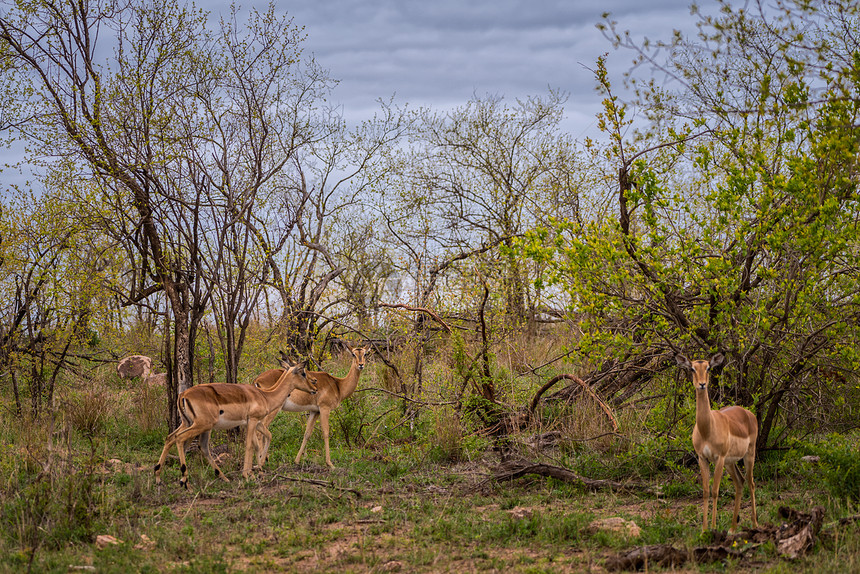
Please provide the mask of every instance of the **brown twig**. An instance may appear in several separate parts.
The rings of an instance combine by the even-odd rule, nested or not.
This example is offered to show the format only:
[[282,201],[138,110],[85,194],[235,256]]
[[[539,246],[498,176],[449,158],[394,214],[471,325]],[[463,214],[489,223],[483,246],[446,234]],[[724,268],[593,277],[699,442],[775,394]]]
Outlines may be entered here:
[[655,493],[654,488],[646,484],[631,482],[625,483],[603,479],[591,479],[579,475],[565,468],[542,463],[536,463],[525,460],[511,460],[498,467],[492,479],[496,481],[506,481],[521,477],[527,474],[536,474],[542,476],[551,477],[566,482],[580,484],[591,490],[607,489]]
[[572,374],[560,374],[553,378],[543,386],[538,391],[533,399],[529,409],[529,414],[532,415],[542,395],[559,381],[565,379],[571,380],[577,383],[581,387],[598,403],[609,419],[613,427],[613,431],[617,432],[619,427],[617,421],[608,405],[593,391],[590,386],[577,376]]
[[448,333],[452,332],[450,327],[438,314],[431,310],[426,308],[407,305],[405,304],[390,304],[382,302],[378,302],[378,307],[395,308],[401,308],[413,311],[425,313],[431,317],[443,327]]
[[366,387],[361,389],[357,389],[355,393],[370,391],[375,391],[385,393],[403,400],[417,404],[428,406],[437,406],[454,405],[458,404],[458,401],[430,402],[413,399],[401,394],[377,387]]
[[301,482],[332,489],[353,494],[358,498],[362,497],[361,493],[355,489],[340,487],[335,485],[331,482],[313,479],[306,479],[279,474],[276,474],[269,482],[269,484],[273,483],[276,479],[281,479],[296,482]]

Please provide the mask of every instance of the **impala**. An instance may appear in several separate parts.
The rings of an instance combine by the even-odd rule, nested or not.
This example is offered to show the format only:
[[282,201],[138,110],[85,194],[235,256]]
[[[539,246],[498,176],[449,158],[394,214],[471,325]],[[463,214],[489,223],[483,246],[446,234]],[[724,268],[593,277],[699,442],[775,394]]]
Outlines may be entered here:
[[177,402],[181,420],[180,426],[168,436],[159,460],[154,468],[156,485],[161,483],[161,471],[170,448],[175,444],[178,451],[182,475],[179,484],[188,489],[187,467],[185,459],[185,443],[200,435],[200,446],[204,456],[215,471],[226,483],[230,481],[218,467],[209,449],[209,435],[213,429],[226,429],[242,426],[247,426],[247,433],[242,477],[249,478],[251,471],[251,465],[257,431],[263,435],[266,449],[272,437],[264,420],[270,415],[277,414],[294,389],[304,391],[301,395],[312,395],[317,392],[316,381],[313,375],[306,371],[303,362],[281,371],[280,375],[270,389],[259,389],[254,386],[222,383],[202,384],[190,388],[179,395]]
[[[329,414],[356,390],[361,371],[366,363],[366,359],[372,352],[370,346],[348,349],[353,357],[350,370],[344,378],[336,377],[325,372],[309,372],[309,376],[317,377],[317,395],[303,394],[289,397],[282,405],[282,410],[292,412],[310,412],[302,444],[295,459],[298,465],[305,450],[308,439],[313,432],[315,420],[319,416],[324,443],[326,463],[331,468],[335,468],[330,459],[329,436]],[[254,385],[262,389],[271,387],[280,375],[282,369],[273,369],[263,373],[254,381]],[[268,426],[277,414],[277,411],[272,411],[263,423]],[[288,361],[284,355],[284,361],[289,365]],[[265,450],[262,457],[265,461]]]
[[[693,445],[698,457],[703,487],[703,532],[708,528],[709,496],[714,501],[710,527],[715,530],[719,488],[724,468],[727,464],[735,490],[734,511],[730,532],[734,531],[737,526],[744,481],[736,465],[737,461],[743,460],[752,503],[752,524],[757,528],[757,517],[753,468],[755,460],[758,426],[756,418],[750,411],[738,406],[728,406],[717,411],[711,410],[708,391],[710,369],[720,366],[724,360],[724,354],[718,353],[708,361],[704,360],[691,361],[682,355],[676,355],[676,361],[680,367],[692,372],[696,398],[696,421],[692,436]],[[713,485],[709,488],[710,463],[715,463]]]

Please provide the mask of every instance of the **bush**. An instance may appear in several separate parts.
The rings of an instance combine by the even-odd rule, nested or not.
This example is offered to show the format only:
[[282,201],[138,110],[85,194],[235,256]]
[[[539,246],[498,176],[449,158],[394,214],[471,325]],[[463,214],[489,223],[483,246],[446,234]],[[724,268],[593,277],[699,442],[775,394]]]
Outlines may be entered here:
[[834,497],[856,501],[860,500],[860,460],[857,456],[857,448],[856,441],[840,435],[829,435],[826,440],[809,448],[813,453],[820,456],[823,478],[826,485]]
[[434,431],[431,435],[430,453],[431,461],[440,463],[449,462],[455,463],[463,460],[463,434],[459,418],[453,409],[445,408],[434,411],[433,424]]
[[87,437],[92,437],[102,434],[105,429],[108,416],[112,410],[112,394],[106,389],[94,386],[81,391],[70,393],[64,405],[66,417],[71,427]]

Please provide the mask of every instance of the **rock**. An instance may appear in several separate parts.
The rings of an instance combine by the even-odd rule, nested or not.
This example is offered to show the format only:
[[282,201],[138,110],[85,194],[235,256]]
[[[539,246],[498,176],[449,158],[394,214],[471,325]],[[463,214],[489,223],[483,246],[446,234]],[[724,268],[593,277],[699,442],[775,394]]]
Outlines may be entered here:
[[519,520],[529,518],[533,515],[533,511],[534,510],[517,506],[507,512],[512,516],[512,517]]
[[632,538],[638,538],[641,533],[640,527],[633,522],[619,517],[612,517],[610,518],[598,519],[590,523],[589,530],[594,531],[604,531],[617,532]]
[[141,542],[135,545],[134,548],[140,550],[149,550],[153,549],[157,544],[145,534],[141,534]]
[[122,543],[122,541],[110,535],[103,535],[105,534],[96,536],[96,546],[100,549],[106,548],[108,546],[113,545],[117,545]]
[[124,358],[117,363],[116,372],[121,379],[139,377],[145,381],[149,376],[151,372],[153,361],[151,357],[140,355],[133,355]]

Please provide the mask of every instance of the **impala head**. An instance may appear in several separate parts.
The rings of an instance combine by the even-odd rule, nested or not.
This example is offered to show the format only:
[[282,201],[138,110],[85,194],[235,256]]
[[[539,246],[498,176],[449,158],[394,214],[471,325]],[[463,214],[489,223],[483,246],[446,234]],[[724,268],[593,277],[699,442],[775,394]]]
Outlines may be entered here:
[[307,371],[303,361],[293,364],[291,364],[284,354],[281,364],[285,370],[282,376],[291,377],[294,389],[304,391],[313,395],[317,393],[317,378]]
[[349,349],[356,362],[359,370],[363,370],[366,364],[366,358],[374,351],[369,345],[364,347]]
[[721,353],[716,353],[709,361],[703,360],[696,360],[691,362],[687,357],[679,354],[674,357],[679,367],[692,372],[694,386],[697,391],[707,389],[709,381],[709,370],[723,364],[725,356]]

